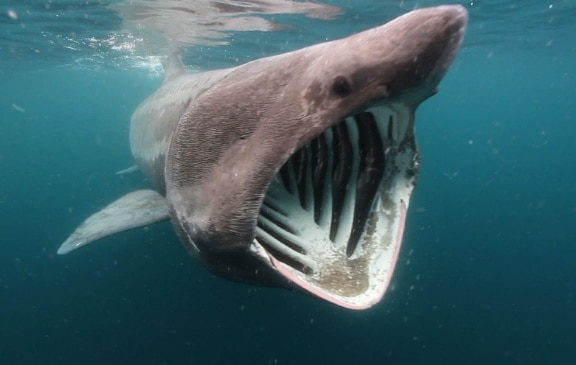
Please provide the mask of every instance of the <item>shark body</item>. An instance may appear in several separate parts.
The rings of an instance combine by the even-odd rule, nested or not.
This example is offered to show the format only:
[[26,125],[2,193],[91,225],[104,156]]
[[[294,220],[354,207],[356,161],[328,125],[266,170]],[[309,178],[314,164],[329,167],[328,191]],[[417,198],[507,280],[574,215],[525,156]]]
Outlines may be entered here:
[[226,278],[252,284],[296,288],[346,308],[365,309],[379,302],[387,289],[399,254],[409,201],[419,170],[419,154],[414,133],[415,111],[422,102],[433,95],[460,47],[468,18],[465,8],[456,5],[414,10],[384,25],[345,38],[258,60],[230,69],[191,74],[173,57],[166,66],[165,82],[134,111],[131,122],[130,145],[138,167],[152,184],[154,189],[131,192],[88,218],[59,248],[58,253],[63,254],[114,233],[170,219],[180,240],[190,253],[211,271]]

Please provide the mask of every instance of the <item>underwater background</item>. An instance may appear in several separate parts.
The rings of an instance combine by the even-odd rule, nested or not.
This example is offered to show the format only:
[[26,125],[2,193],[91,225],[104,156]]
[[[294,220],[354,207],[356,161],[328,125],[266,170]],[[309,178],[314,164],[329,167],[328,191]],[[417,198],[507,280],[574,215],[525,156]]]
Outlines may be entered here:
[[184,60],[195,71],[220,68],[342,37],[383,23],[414,8],[437,5],[440,1],[330,1],[312,3],[274,0],[252,2],[220,1],[39,1],[2,0],[0,12],[0,364],[576,364],[576,0],[522,1],[507,0],[445,1],[464,5],[471,15],[468,32],[460,54],[440,86],[440,92],[418,108],[416,128],[423,162],[420,178],[411,202],[402,250],[389,291],[378,305],[366,311],[349,311],[296,292],[247,286],[214,277],[186,253],[167,222],[115,235],[64,256],[55,255],[58,247],[85,218],[128,191],[149,187],[141,174],[115,175],[133,164],[128,144],[129,119],[133,109],[163,81],[159,59],[168,48],[167,38],[185,47]]

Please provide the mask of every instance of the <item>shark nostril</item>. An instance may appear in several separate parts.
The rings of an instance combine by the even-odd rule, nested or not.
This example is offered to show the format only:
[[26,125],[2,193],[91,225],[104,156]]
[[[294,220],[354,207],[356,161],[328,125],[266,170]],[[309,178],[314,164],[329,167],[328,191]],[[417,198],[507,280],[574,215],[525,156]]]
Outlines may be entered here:
[[343,76],[337,76],[334,80],[332,87],[333,92],[338,96],[341,97],[345,97],[351,94],[352,90],[352,88],[348,80]]

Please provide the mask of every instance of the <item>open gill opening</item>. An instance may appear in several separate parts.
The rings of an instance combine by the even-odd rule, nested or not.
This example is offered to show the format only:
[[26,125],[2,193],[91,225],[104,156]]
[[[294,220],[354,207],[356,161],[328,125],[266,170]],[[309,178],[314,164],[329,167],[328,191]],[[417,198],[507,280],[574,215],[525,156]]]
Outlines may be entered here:
[[[298,151],[283,165],[265,198],[258,223],[258,228],[265,232],[265,236],[257,234],[257,239],[278,259],[298,270],[304,272],[315,266],[303,264],[303,257],[313,251],[311,245],[329,245],[342,248],[343,255],[350,257],[357,248],[369,218],[385,174],[387,150],[392,142],[395,127],[393,113],[388,112],[376,113],[370,110],[355,114],[329,128]],[[294,243],[296,235],[303,241],[297,244]],[[277,218],[278,214],[271,212],[282,212],[281,219]]]
[[268,252],[278,260],[288,265],[306,275],[314,273],[316,265],[311,261],[300,255],[295,255],[294,253],[282,248],[277,244],[285,243],[285,241],[276,242],[265,234],[262,233],[259,226],[256,230],[256,236],[259,242],[263,244]]
[[352,173],[354,159],[353,148],[347,123],[344,120],[333,127],[334,138],[332,146],[333,153],[331,156],[333,160],[332,182],[332,215],[329,238],[334,242],[338,231],[346,197],[346,190],[348,190]]
[[[360,158],[359,161],[360,165],[356,190],[356,203],[354,209],[354,218],[349,241],[347,247],[347,257],[351,256],[356,248],[363,231],[384,174],[385,166],[385,153],[381,137],[378,131],[378,126],[373,114],[364,112],[354,116],[358,126],[360,140],[359,147]],[[389,128],[392,124],[390,121]]]
[[265,208],[260,211],[260,216],[261,216],[270,222],[270,224],[278,230],[292,234],[296,234],[297,232],[290,225],[286,223],[286,215],[282,211],[275,209],[272,204],[267,204]]
[[310,142],[309,148],[313,157],[311,161],[311,166],[313,173],[313,184],[314,206],[314,220],[316,224],[321,224],[322,203],[324,198],[324,193],[326,189],[326,182],[327,184],[326,176],[328,171],[332,164],[328,156],[329,152],[327,142],[327,133],[324,133]]

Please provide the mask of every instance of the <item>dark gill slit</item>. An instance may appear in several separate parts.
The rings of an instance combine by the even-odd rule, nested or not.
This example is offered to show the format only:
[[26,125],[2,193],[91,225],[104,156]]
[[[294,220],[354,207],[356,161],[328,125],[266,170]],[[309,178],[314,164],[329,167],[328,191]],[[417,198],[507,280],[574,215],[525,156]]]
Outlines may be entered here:
[[[260,213],[261,216],[267,219],[275,225],[281,229],[292,234],[296,234],[296,232],[292,229],[284,224],[262,209]],[[280,214],[285,215],[285,213],[272,207],[271,205],[264,202],[265,205],[270,209],[275,211]],[[269,233],[264,227],[264,225],[259,224],[258,226],[263,229],[267,231]]]
[[308,169],[309,159],[308,150],[307,146],[306,146],[295,153],[298,155],[298,160],[299,162],[296,169],[297,173],[298,194],[301,206],[308,211],[310,203],[306,193],[306,186],[308,178]]
[[314,220],[318,225],[322,211],[323,201],[323,190],[327,173],[328,163],[328,149],[324,133],[311,142],[310,146],[312,170],[313,172],[313,184],[314,206]]
[[[314,273],[313,269],[299,261],[298,261],[291,257],[286,255],[283,253],[273,248],[272,246],[266,245],[267,250],[274,258],[283,263],[305,274],[306,275],[310,275]],[[260,239],[259,242],[266,242]]]
[[293,174],[293,169],[292,164],[290,160],[289,160],[281,167],[280,172],[280,177],[283,184],[286,190],[287,191],[291,194],[295,193],[292,188],[291,181],[291,174]]
[[333,153],[334,159],[333,163],[334,167],[332,177],[333,181],[332,186],[332,198],[333,202],[332,211],[332,216],[330,230],[330,240],[334,241],[338,230],[341,215],[352,169],[353,157],[353,151],[347,126],[345,121],[342,121],[333,127]]
[[[306,252],[303,248],[296,245],[283,237],[283,235],[278,233],[277,230],[268,227],[264,224],[259,224],[258,227],[267,233],[272,236],[286,246],[295,251],[302,254],[306,254]],[[294,232],[284,225],[262,211],[260,214],[271,222],[278,227],[290,233],[295,234]],[[266,241],[264,239],[260,238],[261,243]],[[272,247],[270,246],[267,245],[267,247]]]
[[[378,129],[377,122],[372,113],[364,112],[355,115],[354,117],[358,127],[359,135],[359,142],[360,162],[359,173],[356,190],[356,199],[354,208],[353,223],[351,232],[347,248],[347,256],[351,257],[357,246],[371,211],[372,206],[380,184],[384,174],[385,164],[384,150],[382,140]],[[390,134],[391,127],[389,125],[388,130]]]

